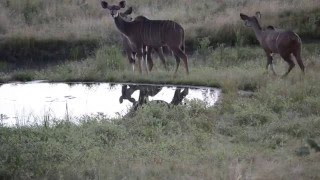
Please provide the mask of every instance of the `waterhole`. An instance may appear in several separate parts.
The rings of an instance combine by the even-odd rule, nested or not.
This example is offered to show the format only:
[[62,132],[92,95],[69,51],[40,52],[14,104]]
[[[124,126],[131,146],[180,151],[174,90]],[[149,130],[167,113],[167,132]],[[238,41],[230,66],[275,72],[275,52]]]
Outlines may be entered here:
[[2,84],[0,87],[0,123],[5,126],[41,125],[46,120],[67,120],[76,121],[85,116],[94,116],[101,115],[107,118],[120,118],[131,112],[136,110],[144,104],[153,102],[165,104],[169,107],[180,104],[187,105],[192,100],[197,100],[202,101],[208,106],[213,106],[218,100],[220,93],[219,89],[203,87],[177,86],[161,85],[131,84],[90,83],[53,83],[36,81],[25,83],[14,83]]

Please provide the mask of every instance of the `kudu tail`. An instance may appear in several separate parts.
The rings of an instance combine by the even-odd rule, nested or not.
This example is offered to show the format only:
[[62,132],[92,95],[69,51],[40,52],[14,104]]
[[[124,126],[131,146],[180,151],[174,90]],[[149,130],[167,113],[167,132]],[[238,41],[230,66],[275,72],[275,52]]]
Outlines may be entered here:
[[303,73],[304,73],[305,69],[305,67],[302,60],[301,56],[302,46],[302,42],[300,38],[297,34],[295,34],[297,38],[293,39],[294,43],[295,45],[296,43],[296,46],[293,52],[293,56],[294,55],[299,66]]

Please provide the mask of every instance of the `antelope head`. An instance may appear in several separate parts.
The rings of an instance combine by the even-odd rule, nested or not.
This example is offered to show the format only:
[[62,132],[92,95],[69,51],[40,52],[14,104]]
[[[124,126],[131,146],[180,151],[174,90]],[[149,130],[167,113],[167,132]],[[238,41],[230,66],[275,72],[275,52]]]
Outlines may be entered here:
[[132,21],[133,19],[131,15],[133,10],[132,11],[132,7],[130,7],[124,12],[120,12],[119,14],[124,20],[128,21]]
[[251,17],[246,15],[242,13],[240,13],[240,16],[243,21],[244,21],[246,26],[251,27],[260,27],[258,20],[259,19],[261,19],[261,14],[260,12],[256,12],[256,15],[255,16],[251,16]]
[[101,4],[102,8],[107,9],[109,10],[112,17],[115,18],[119,16],[119,10],[123,8],[125,8],[126,4],[126,2],[124,1],[120,1],[118,5],[110,5],[105,1],[101,1]]

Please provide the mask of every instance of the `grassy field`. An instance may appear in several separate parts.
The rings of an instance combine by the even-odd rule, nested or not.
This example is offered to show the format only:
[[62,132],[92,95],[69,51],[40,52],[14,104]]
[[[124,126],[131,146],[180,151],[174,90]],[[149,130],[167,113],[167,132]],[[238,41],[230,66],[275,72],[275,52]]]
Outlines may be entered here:
[[[47,121],[43,124],[29,127],[19,126],[15,128],[0,127],[0,177],[6,179],[33,179],[37,178],[56,179],[217,179],[320,179],[319,168],[320,154],[307,143],[311,140],[320,143],[320,101],[319,97],[320,89],[319,77],[320,63],[320,44],[308,44],[303,47],[303,58],[307,68],[306,75],[302,76],[298,66],[284,79],[265,73],[266,59],[262,50],[257,47],[244,47],[234,48],[222,47],[214,50],[210,47],[206,49],[198,49],[203,53],[190,56],[191,73],[188,77],[181,66],[177,77],[173,77],[174,60],[169,57],[170,71],[165,71],[158,60],[155,69],[150,75],[133,73],[118,47],[102,47],[94,57],[78,62],[69,62],[42,70],[17,71],[5,75],[3,81],[20,80],[47,79],[54,81],[101,81],[187,84],[219,87],[223,89],[222,101],[216,106],[207,108],[202,102],[193,101],[187,106],[164,107],[158,104],[148,104],[139,109],[135,114],[124,118],[108,119],[102,116],[81,118],[80,124],[74,124],[64,120]],[[276,71],[280,74],[284,73],[288,65],[276,56]],[[240,96],[237,90],[249,90],[255,92],[250,96]]]
[[[315,24],[319,19],[320,2],[316,0],[300,1],[296,0],[284,1],[279,0],[263,1],[250,0],[200,1],[181,0],[177,1],[161,0],[134,0],[127,3],[133,6],[137,15],[142,14],[155,19],[174,19],[186,28],[188,47],[193,50],[189,56],[190,75],[187,76],[181,63],[177,76],[172,76],[175,63],[174,58],[168,55],[169,71],[164,70],[158,58],[154,56],[156,64],[154,69],[149,75],[133,73],[118,43],[118,34],[110,16],[100,8],[99,1],[67,0],[27,0],[22,2],[17,0],[2,0],[0,4],[0,47],[2,54],[6,53],[16,58],[40,53],[41,61],[46,59],[46,51],[53,49],[51,61],[64,59],[45,68],[8,70],[6,61],[0,61],[0,82],[40,80],[61,81],[130,82],[195,85],[217,87],[222,89],[223,94],[217,106],[209,107],[198,101],[191,101],[188,106],[179,105],[170,108],[155,104],[147,104],[140,108],[133,114],[121,118],[109,119],[103,116],[82,117],[79,124],[74,124],[63,119],[47,121],[40,125],[28,126],[6,127],[0,124],[0,179],[319,179],[320,149],[315,144],[320,144],[320,43],[305,43],[309,40],[317,40],[320,36],[319,27]],[[254,45],[253,32],[245,28],[239,17],[240,12],[253,14],[257,10],[262,11],[263,25],[272,24],[279,27],[292,29],[303,37],[302,57],[306,67],[306,73],[303,77],[298,66],[284,79],[265,73],[266,58],[262,49]],[[286,71],[287,65],[279,56],[275,56],[275,70],[280,75]],[[252,92],[249,96],[239,94],[239,89]],[[80,55],[86,50],[91,52],[89,57]]]
[[[115,27],[113,20],[108,11],[103,9],[98,0],[26,0],[22,2],[18,0],[1,0],[0,5],[0,59],[1,65],[0,70],[9,71],[17,67],[24,67],[33,68],[40,65],[55,64],[69,60],[84,59],[96,52],[97,48],[103,46],[120,45],[122,41],[119,33]],[[267,2],[252,0],[218,0],[212,1],[202,0],[195,2],[188,0],[173,1],[169,0],[134,0],[126,3],[128,7],[132,6],[134,10],[133,17],[144,15],[151,19],[168,19],[176,21],[184,27],[186,36],[186,51],[192,53],[205,43],[215,48],[221,45],[232,46],[257,44],[253,33],[245,27],[239,17],[240,12],[250,14],[254,14],[257,10],[262,12],[262,26],[273,25],[279,28],[284,28],[293,30],[300,35],[304,42],[320,40],[320,4],[318,0],[292,0],[288,1],[278,0],[271,0]],[[109,3],[118,3],[118,1],[110,1]]]
[[[251,36],[242,25],[239,19],[239,12],[254,14],[257,10],[262,12],[264,25],[271,24],[283,28],[289,28],[294,30],[303,37],[320,38],[320,32],[315,22],[319,20],[319,12],[320,2],[316,0],[307,0],[303,1],[295,0],[288,1],[276,0],[271,0],[267,2],[252,0],[244,0],[240,1],[232,0],[219,0],[213,1],[201,0],[196,2],[188,0],[181,0],[177,1],[167,0],[133,0],[127,3],[127,6],[133,6],[134,10],[134,16],[140,15],[144,15],[152,19],[168,19],[175,20],[181,24],[185,28],[188,41],[196,41],[197,38],[208,37],[214,42],[219,41],[224,43],[229,42],[235,42],[237,34],[241,33],[241,36]],[[115,37],[116,29],[111,18],[109,13],[101,8],[100,1],[92,0],[59,0],[55,1],[47,0],[26,0],[22,2],[18,0],[4,0],[0,2],[0,34],[5,37],[32,37],[38,39],[103,39],[111,42],[115,41]],[[118,1],[109,1],[109,3],[118,3]]]
[[[303,78],[301,71],[298,66],[294,68],[287,79],[281,79],[272,75],[271,70],[267,75],[265,67],[267,61],[264,51],[259,47],[255,46],[219,47],[214,49],[208,45],[198,48],[193,55],[189,55],[190,76],[187,76],[182,62],[181,61],[177,76],[174,76],[175,60],[171,55],[167,56],[167,62],[169,66],[169,70],[165,70],[158,57],[154,55],[155,68],[148,76],[143,68],[143,74],[139,74],[137,70],[133,73],[126,57],[122,54],[120,46],[104,46],[97,50],[95,55],[84,60],[67,62],[39,70],[18,70],[3,74],[0,78],[1,82],[16,81],[27,81],[41,79],[57,82],[73,81],[86,82],[135,82],[146,83],[169,84],[182,84],[208,86],[221,88],[226,91],[235,90],[246,90],[255,91],[265,83],[272,82],[276,80],[297,82],[306,81],[312,83],[317,80],[319,65],[319,61],[320,47],[318,43],[312,44],[304,44],[302,52],[303,60],[306,66],[307,72]],[[279,55],[276,55],[274,61],[278,75],[283,75],[289,66],[283,61]]]
[[[42,62],[49,59],[54,62],[69,59],[74,59],[75,57],[84,58],[101,45],[112,45],[122,43],[119,33],[115,27],[113,20],[109,12],[101,8],[100,1],[96,0],[26,0],[22,2],[18,0],[2,0],[0,3],[0,61],[4,61],[12,63],[20,64],[31,61]],[[221,44],[230,45],[248,45],[257,44],[253,34],[249,29],[245,27],[239,17],[240,12],[244,13],[253,14],[257,11],[261,11],[262,15],[262,25],[265,27],[270,24],[280,28],[292,29],[301,36],[304,41],[312,41],[320,39],[320,2],[317,0],[307,0],[303,1],[297,0],[272,0],[268,1],[246,0],[239,1],[233,0],[217,0],[213,1],[201,0],[196,2],[188,0],[181,0],[177,1],[169,0],[133,0],[127,3],[127,7],[132,6],[134,10],[133,17],[140,15],[144,15],[151,19],[167,19],[174,20],[181,24],[184,28],[186,33],[186,50],[192,52],[200,46],[203,39],[207,39],[210,46],[216,47]],[[94,48],[88,48],[88,51],[83,51],[83,45]],[[61,54],[66,48],[70,53]],[[118,3],[118,1],[111,1],[108,3]]]

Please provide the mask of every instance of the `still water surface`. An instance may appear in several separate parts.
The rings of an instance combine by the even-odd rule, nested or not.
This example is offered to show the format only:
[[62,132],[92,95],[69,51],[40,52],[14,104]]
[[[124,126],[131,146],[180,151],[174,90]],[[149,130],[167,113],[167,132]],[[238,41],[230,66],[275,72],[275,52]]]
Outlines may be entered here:
[[199,87],[200,88],[190,87],[161,86],[149,85],[127,84],[91,83],[74,83],[70,84],[64,83],[31,82],[27,83],[16,83],[2,84],[0,87],[0,123],[7,126],[20,125],[41,124],[44,119],[50,120],[59,119],[68,119],[75,120],[87,115],[91,116],[99,114],[111,118],[115,118],[124,116],[131,110],[136,109],[143,104],[154,101],[170,105],[182,104],[186,104],[187,100],[197,99],[205,102],[209,106],[213,106],[218,99],[221,90],[211,88]]

